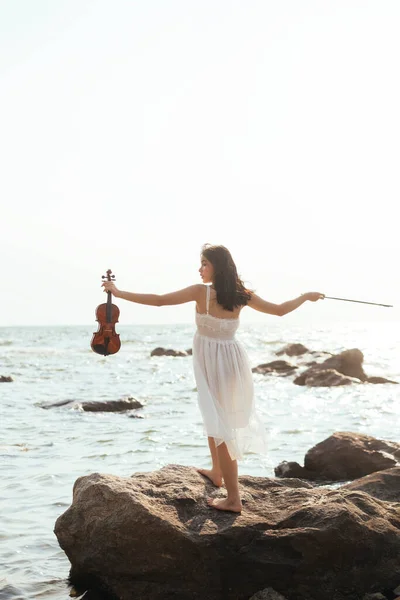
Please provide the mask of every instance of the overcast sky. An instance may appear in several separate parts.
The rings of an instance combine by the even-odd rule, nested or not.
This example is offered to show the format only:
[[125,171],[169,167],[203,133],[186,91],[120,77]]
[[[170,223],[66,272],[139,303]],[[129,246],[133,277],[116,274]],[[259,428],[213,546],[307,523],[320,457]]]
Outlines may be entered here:
[[[100,288],[100,276],[110,267],[116,274],[118,287],[129,291],[163,293],[201,282],[198,275],[200,246],[206,242],[225,244],[231,251],[244,281],[269,301],[281,302],[309,290],[358,299],[399,305],[398,262],[400,246],[398,224],[400,145],[400,3],[396,0],[201,0],[95,0],[0,0],[0,94],[1,100],[0,177],[2,286],[0,324],[91,324],[96,305],[106,300]],[[121,323],[184,323],[193,320],[193,305],[162,308],[143,307],[119,300]],[[387,310],[327,301],[299,309],[293,318],[303,320],[314,314],[327,319],[341,314],[345,319],[389,318]],[[243,320],[262,320],[264,316],[246,308]],[[399,318],[395,307],[389,316]]]

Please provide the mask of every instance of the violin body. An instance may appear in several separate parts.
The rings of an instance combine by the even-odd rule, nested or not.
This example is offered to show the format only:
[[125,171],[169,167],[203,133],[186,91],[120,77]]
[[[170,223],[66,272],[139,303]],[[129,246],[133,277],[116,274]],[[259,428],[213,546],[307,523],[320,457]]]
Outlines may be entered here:
[[[119,308],[111,302],[111,292],[107,292],[108,297],[107,302],[99,305],[96,309],[96,320],[98,321],[99,325],[98,331],[94,333],[91,342],[91,347],[94,352],[104,356],[117,353],[121,346],[120,337],[115,330],[115,325],[118,321],[120,313]],[[110,270],[107,270],[107,278],[110,282],[115,279]],[[104,275],[102,279],[106,279]]]

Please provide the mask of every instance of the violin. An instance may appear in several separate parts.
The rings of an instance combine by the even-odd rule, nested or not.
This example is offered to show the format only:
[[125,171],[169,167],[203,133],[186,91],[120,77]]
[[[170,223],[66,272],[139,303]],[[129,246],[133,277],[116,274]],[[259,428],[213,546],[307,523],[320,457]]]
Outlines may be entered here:
[[[108,290],[107,295],[107,302],[97,306],[96,311],[96,319],[99,324],[98,332],[94,333],[91,342],[91,347],[93,351],[104,356],[117,353],[121,347],[120,337],[115,330],[115,325],[118,321],[120,312],[118,307],[111,301],[112,295]],[[115,281],[115,275],[113,275],[111,270],[109,269],[106,276],[102,275],[102,280]]]

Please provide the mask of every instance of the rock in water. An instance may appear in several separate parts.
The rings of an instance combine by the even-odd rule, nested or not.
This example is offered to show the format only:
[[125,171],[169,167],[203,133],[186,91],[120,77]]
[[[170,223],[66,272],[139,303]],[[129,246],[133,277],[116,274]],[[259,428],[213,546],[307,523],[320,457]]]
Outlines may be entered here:
[[90,402],[83,402],[79,403],[81,408],[86,412],[122,412],[142,408],[143,404],[139,401],[131,397],[118,400],[99,402],[94,401]]
[[345,385],[350,385],[353,383],[361,383],[358,379],[346,376],[345,376],[334,369],[318,369],[311,367],[307,372],[298,376],[293,382],[297,385],[305,385],[311,387],[329,387]]
[[400,461],[400,443],[380,440],[370,436],[353,432],[336,432],[323,441],[317,444],[306,453],[303,468],[298,463],[284,461],[275,468],[275,474],[279,477],[298,477],[318,481],[348,481],[363,477],[374,472],[392,468],[398,465]]
[[244,507],[241,515],[217,511],[206,504],[207,496],[223,496],[224,492],[206,481],[191,467],[170,465],[152,473],[139,473],[130,478],[96,474],[80,478],[75,482],[72,506],[56,521],[55,534],[71,562],[71,581],[110,591],[117,599],[176,600],[246,600],[261,590],[272,588],[290,600],[358,600],[372,589],[394,589],[400,579],[400,511],[396,505],[378,500],[358,491],[313,488],[297,480],[283,480],[245,476],[239,478]]
[[72,400],[64,400],[56,403],[40,405],[44,409],[56,408],[71,404],[73,408],[77,408],[86,412],[123,412],[143,408],[143,404],[139,401],[132,397],[127,397],[119,400],[101,401],[85,401],[79,402]]
[[166,356],[179,357],[183,357],[188,356],[188,352],[171,349],[167,349],[160,347],[158,347],[151,351],[151,356]]
[[279,356],[283,354],[285,354],[289,356],[299,356],[304,354],[310,352],[309,349],[302,344],[300,343],[290,343],[292,344],[288,344],[280,350],[276,352],[276,355]]
[[[358,348],[346,350],[336,355],[332,356],[320,363],[315,364],[298,376],[293,382],[298,385],[310,385],[314,386],[319,385],[327,386],[332,385],[347,385],[353,382],[364,382],[368,378],[363,369],[362,364],[364,359],[363,354]],[[318,379],[318,371],[326,371],[326,374]],[[333,370],[336,374],[334,378],[331,373],[330,377],[325,376]],[[339,374],[346,376],[341,383]]]
[[290,363],[284,360],[276,360],[271,362],[261,364],[254,368],[252,368],[252,372],[261,374],[276,373],[285,375],[290,374],[298,368],[297,366]]
[[319,472],[326,479],[339,481],[350,480],[364,476],[374,472],[396,466],[400,457],[400,444],[395,442],[383,441],[367,435],[349,432],[337,432],[308,451],[305,456],[304,465],[307,470]]

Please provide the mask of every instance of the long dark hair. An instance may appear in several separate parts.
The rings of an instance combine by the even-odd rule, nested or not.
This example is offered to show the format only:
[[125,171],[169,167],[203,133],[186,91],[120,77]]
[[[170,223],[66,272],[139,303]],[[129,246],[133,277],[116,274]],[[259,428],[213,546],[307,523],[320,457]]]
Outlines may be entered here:
[[228,249],[221,245],[217,245],[205,244],[202,248],[201,256],[205,258],[212,264],[214,269],[213,286],[216,291],[217,301],[224,309],[231,311],[235,308],[241,306],[245,306],[251,298],[252,292],[246,288],[244,284],[238,275],[235,263]]

